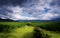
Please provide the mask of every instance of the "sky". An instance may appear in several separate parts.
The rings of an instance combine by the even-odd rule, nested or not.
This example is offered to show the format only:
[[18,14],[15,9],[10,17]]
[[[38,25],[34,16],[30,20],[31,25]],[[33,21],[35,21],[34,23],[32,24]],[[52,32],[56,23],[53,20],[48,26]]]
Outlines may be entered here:
[[60,0],[0,0],[0,18],[5,19],[19,20],[52,20],[58,18],[60,18]]

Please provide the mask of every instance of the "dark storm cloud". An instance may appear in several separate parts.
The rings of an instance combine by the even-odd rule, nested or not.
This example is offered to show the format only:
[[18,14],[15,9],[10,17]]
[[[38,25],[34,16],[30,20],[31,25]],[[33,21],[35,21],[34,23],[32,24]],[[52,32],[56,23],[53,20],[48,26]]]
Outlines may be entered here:
[[8,15],[8,13],[12,13],[12,11],[6,8],[0,7],[0,14],[4,15]]
[[0,5],[14,5],[14,6],[18,4],[19,5],[20,5],[28,0],[0,0]]
[[[35,18],[42,20],[50,20],[54,18],[55,20],[56,17],[60,17],[60,1],[58,0],[0,0],[0,17],[5,18],[10,18],[15,20],[16,18],[16,20],[21,19],[26,19],[30,20],[33,19],[37,19]],[[58,8],[58,6],[59,6],[59,7]]]
[[49,4],[52,6],[57,6],[55,5],[60,6],[60,0],[51,0],[53,1]]

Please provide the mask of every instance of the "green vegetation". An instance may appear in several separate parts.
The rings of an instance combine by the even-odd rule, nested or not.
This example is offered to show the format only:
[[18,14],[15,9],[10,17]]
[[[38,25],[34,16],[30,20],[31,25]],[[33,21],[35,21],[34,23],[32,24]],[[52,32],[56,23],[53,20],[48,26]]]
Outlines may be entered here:
[[0,38],[60,38],[60,22],[0,22]]
[[40,27],[35,27],[34,30],[34,38],[50,38],[50,36],[48,34],[44,33],[43,29],[39,28]]
[[33,38],[33,32],[32,34],[33,30],[33,27],[27,27],[23,26],[25,27],[14,29],[12,32],[8,33],[3,33],[5,32],[1,33],[0,34],[0,38]]

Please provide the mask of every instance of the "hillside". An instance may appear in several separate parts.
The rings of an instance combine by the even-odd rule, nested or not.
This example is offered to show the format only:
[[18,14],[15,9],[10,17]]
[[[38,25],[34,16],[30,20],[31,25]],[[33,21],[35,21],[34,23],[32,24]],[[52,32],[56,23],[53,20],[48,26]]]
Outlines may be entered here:
[[0,22],[13,22],[15,20],[8,19],[4,19],[0,18]]

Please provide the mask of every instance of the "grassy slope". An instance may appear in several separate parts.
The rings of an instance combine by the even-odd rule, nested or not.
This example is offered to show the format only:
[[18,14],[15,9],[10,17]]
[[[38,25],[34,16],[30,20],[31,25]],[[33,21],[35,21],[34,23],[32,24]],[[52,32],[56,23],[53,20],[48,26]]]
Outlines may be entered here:
[[[3,38],[1,37],[6,38],[33,38],[33,32],[32,34],[33,28],[34,27],[23,27],[15,29],[14,28],[13,32],[9,33],[0,33],[0,38]],[[60,38],[60,33],[57,33],[49,31],[43,31],[46,33],[52,36],[52,38]],[[0,24],[4,24],[5,26],[5,24],[12,25],[25,25],[25,23],[23,22],[19,23],[21,22],[0,22]],[[41,23],[32,23],[33,25],[37,25]],[[42,23],[41,24],[42,26]]]
[[12,32],[12,36],[13,35],[17,38],[32,38],[32,33],[33,35],[32,31],[33,33],[33,27],[21,27],[23,28],[19,28],[15,29],[15,32]]
[[32,34],[33,30],[33,27],[21,27],[23,28],[18,28],[13,30],[13,32],[4,34],[2,33],[0,33],[0,38],[33,38],[33,32]]
[[60,38],[60,33],[58,33],[50,31],[46,31],[44,32],[48,34],[52,37],[50,38]]

